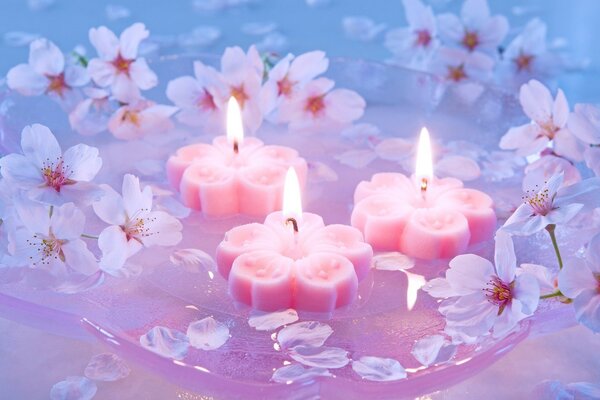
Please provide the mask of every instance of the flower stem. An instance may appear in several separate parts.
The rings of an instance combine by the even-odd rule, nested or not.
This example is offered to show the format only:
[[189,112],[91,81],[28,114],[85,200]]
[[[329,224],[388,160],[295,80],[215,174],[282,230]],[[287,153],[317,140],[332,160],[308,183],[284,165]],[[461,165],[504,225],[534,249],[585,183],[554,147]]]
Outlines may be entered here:
[[558,291],[549,294],[543,295],[540,296],[540,299],[547,299],[555,297],[563,296],[562,292],[560,290],[556,290]]
[[562,269],[563,267],[563,261],[560,252],[555,234],[555,230],[556,226],[555,224],[551,224],[547,226],[546,227],[546,231],[547,230],[550,236],[559,264],[559,268]]
[[97,236],[91,235],[83,233],[82,232],[81,237],[85,238],[98,240],[100,238]]

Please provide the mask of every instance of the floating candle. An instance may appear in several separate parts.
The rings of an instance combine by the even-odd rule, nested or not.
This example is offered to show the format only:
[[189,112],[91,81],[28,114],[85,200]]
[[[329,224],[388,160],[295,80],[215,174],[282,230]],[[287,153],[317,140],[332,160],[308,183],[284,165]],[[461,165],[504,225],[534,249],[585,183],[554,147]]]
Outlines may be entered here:
[[286,177],[283,211],[269,214],[263,224],[254,223],[236,227],[226,233],[225,238],[217,248],[216,258],[219,271],[228,281],[230,295],[236,300],[261,310],[270,311],[289,308],[319,312],[329,312],[336,308],[350,304],[356,297],[358,282],[366,276],[370,268],[373,253],[370,245],[364,242],[360,231],[350,226],[340,225],[325,226],[321,217],[315,214],[302,212],[299,185],[294,169],[289,168]]
[[302,188],[306,183],[307,166],[306,161],[298,155],[297,151],[288,147],[269,145],[265,146],[262,141],[255,138],[244,138],[240,108],[235,99],[231,98],[228,103],[227,120],[227,137],[221,136],[214,139],[212,145],[202,143],[194,144],[180,148],[167,162],[167,176],[171,185],[180,191],[183,203],[188,207],[198,210],[209,216],[223,216],[241,213],[256,216],[264,216],[280,208],[285,174],[288,168],[292,167],[297,171]]
[[410,256],[425,259],[450,258],[465,251],[469,244],[485,241],[492,238],[496,227],[496,217],[494,212],[492,199],[484,193],[476,190],[465,188],[460,180],[452,178],[438,179],[434,178],[429,132],[423,127],[417,152],[417,164],[415,175],[411,178],[399,173],[380,173],[373,175],[370,181],[361,181],[354,192],[355,205],[351,218],[351,224],[362,231],[366,241],[372,245],[375,250],[397,250]]

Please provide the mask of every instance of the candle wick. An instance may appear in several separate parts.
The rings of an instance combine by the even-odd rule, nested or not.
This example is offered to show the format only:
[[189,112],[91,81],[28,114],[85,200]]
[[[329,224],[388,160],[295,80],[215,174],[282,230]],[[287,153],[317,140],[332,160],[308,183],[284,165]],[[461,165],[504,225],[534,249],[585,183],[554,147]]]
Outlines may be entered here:
[[421,191],[422,193],[426,192],[428,186],[428,182],[427,178],[423,177],[421,180],[421,186],[420,184]]
[[285,222],[286,224],[287,225],[292,224],[294,232],[297,233],[298,233],[298,224],[296,219],[291,217],[289,218],[287,218]]
[[236,154],[238,154],[239,150],[238,140],[234,140],[233,145],[233,152]]

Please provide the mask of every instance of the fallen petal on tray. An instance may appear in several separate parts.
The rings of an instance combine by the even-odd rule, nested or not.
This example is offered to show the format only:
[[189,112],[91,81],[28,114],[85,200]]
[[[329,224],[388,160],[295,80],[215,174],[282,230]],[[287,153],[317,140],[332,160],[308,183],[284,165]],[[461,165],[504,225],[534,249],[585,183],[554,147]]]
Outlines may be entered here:
[[202,320],[191,322],[187,330],[187,337],[188,335],[190,345],[196,348],[204,350],[214,350],[226,343],[230,336],[228,327],[224,324],[211,317],[207,317]]
[[449,361],[454,355],[456,351],[456,346],[451,344],[441,335],[431,335],[418,340],[413,347],[412,352],[413,356],[424,366],[428,366]]
[[338,180],[338,174],[331,167],[324,163],[316,161],[317,162],[308,162],[308,174],[310,182],[333,182]]
[[156,326],[150,330],[144,335],[140,337],[140,344],[145,348],[164,357],[180,360],[184,358],[187,354],[189,346],[188,338],[183,332],[160,326]]
[[288,324],[298,321],[298,315],[295,309],[286,309],[288,310],[265,313],[258,311],[253,311],[250,316],[248,322],[249,325],[259,331],[271,331]]
[[193,265],[202,266],[208,269],[216,269],[216,265],[214,259],[210,255],[203,251],[199,249],[187,248],[189,249],[180,249],[176,250],[172,253],[170,257],[170,261],[175,265],[182,266],[191,266]]
[[333,332],[333,330],[329,325],[315,321],[303,321],[286,327],[278,332],[277,339],[282,348],[290,348],[296,346],[304,346],[317,347],[322,346]]
[[348,352],[342,348],[322,346],[323,347],[301,346],[295,346],[289,350],[290,357],[299,362],[307,366],[323,368],[341,368],[347,365],[351,361],[348,357]]
[[384,253],[373,257],[373,265],[375,269],[382,270],[393,271],[406,270],[412,268],[415,264],[415,260],[411,257],[399,252],[390,252],[388,253]]
[[352,362],[352,369],[364,379],[374,381],[392,381],[406,378],[407,374],[401,364],[397,360],[389,358],[384,358],[369,356],[365,356]]
[[86,377],[78,376],[71,376],[62,381],[57,383],[50,389],[50,400],[88,400],[93,398],[97,391],[97,387],[95,383]]
[[131,370],[127,365],[124,360],[119,357],[115,354],[109,353],[104,353],[93,356],[85,369],[84,373],[87,378],[100,381],[116,381],[124,378],[129,375]]
[[307,368],[299,364],[292,364],[276,369],[273,374],[271,380],[280,383],[290,383],[312,379],[318,376],[333,376],[327,369],[313,367]]
[[454,177],[466,181],[475,180],[481,176],[481,170],[477,162],[470,158],[464,156],[452,155],[447,155],[436,163],[436,171],[439,171],[440,177]]

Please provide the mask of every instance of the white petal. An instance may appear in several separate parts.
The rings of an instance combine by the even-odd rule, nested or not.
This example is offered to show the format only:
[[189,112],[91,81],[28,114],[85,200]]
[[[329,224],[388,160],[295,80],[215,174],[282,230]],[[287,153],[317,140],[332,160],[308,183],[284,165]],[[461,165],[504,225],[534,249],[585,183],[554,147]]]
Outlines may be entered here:
[[92,80],[98,85],[102,87],[105,87],[112,84],[114,82],[117,72],[114,66],[109,62],[104,61],[100,59],[91,59],[88,64],[87,70]]
[[106,228],[99,234],[98,245],[102,252],[102,256],[99,265],[102,270],[112,275],[117,275],[120,269],[124,266],[125,262],[129,256],[129,249],[126,236],[122,229],[118,226],[114,225]]
[[279,368],[275,370],[271,378],[272,381],[279,383],[284,383],[288,384],[293,382],[314,381],[314,378],[320,376],[332,376],[327,369],[321,368],[307,368],[299,364],[291,364]]
[[119,49],[119,40],[114,33],[104,26],[97,28],[91,28],[89,32],[89,39],[91,43],[96,49],[101,59],[107,61],[112,61],[117,57]]
[[600,273],[600,234],[596,234],[590,241],[586,253],[586,260],[592,271],[596,273]]
[[439,177],[454,177],[462,180],[463,181],[469,181],[477,179],[481,174],[480,168],[476,161],[467,157],[456,155],[447,155],[436,163],[436,169],[439,173]]
[[147,213],[152,207],[152,189],[147,185],[142,192],[140,185],[139,178],[130,174],[126,174],[123,179],[122,190],[123,203],[128,216],[132,217],[140,210],[146,210]]
[[78,181],[92,181],[102,166],[102,160],[99,156],[99,152],[97,148],[85,145],[86,144],[78,144],[66,150],[63,157],[64,162],[66,167],[72,171],[68,178]]
[[329,65],[329,61],[323,51],[312,51],[310,52],[304,53],[294,58],[290,65],[289,74],[290,78],[299,82],[304,83],[320,75],[326,71]]
[[295,309],[289,309],[287,310],[279,311],[268,313],[257,311],[252,311],[252,312],[248,320],[249,325],[259,331],[272,331],[282,326],[290,324],[298,321],[298,315]]
[[567,204],[553,210],[548,214],[546,216],[549,224],[563,224],[568,222],[574,218],[582,209],[585,206],[582,204],[575,203],[571,204]]
[[334,120],[342,122],[351,122],[359,118],[363,115],[366,104],[365,100],[357,93],[353,91],[345,89],[335,89],[326,95],[325,100],[327,111],[327,115]]
[[476,255],[469,254],[460,255],[451,260],[449,264],[450,266],[446,273],[446,278],[457,295],[468,295],[466,294],[481,292],[494,273],[494,267],[488,260]]
[[156,75],[149,67],[145,59],[144,58],[140,58],[131,64],[130,69],[130,74],[131,78],[136,84],[139,88],[143,90],[147,90],[152,88],[157,85],[158,79]]
[[217,349],[226,343],[230,336],[228,327],[224,324],[211,317],[205,317],[207,318],[190,323],[187,330],[187,335],[191,346],[205,351]]
[[50,225],[53,232],[58,239],[78,239],[83,232],[85,224],[85,216],[81,210],[76,207],[72,202],[59,207],[55,207],[51,217],[50,218]]
[[401,364],[397,360],[389,358],[384,358],[369,356],[364,356],[352,362],[352,369],[361,377],[366,380],[383,382],[404,379],[407,375],[405,370]]
[[126,59],[132,60],[137,57],[138,48],[141,41],[145,39],[149,36],[149,32],[142,23],[135,23],[129,27],[122,32],[120,36],[120,51],[122,56]]
[[149,236],[143,238],[142,240],[145,246],[152,246],[156,245],[163,246],[172,246],[178,244],[182,238],[181,229],[182,231],[182,226],[181,222],[169,214],[163,211],[153,211],[148,214],[145,226],[150,232]]
[[567,123],[569,116],[569,105],[563,91],[560,89],[558,89],[556,97],[554,101],[552,113],[552,118],[555,126],[559,128],[563,128]]
[[66,263],[73,269],[85,275],[91,275],[98,271],[98,264],[95,257],[87,247],[84,241],[80,239],[71,240],[61,247],[65,256]]
[[97,216],[106,223],[116,225],[124,224],[126,221],[126,217],[125,208],[121,196],[113,189],[107,185],[100,185],[104,192],[104,194],[100,200],[93,203],[93,209]]
[[593,178],[590,178],[574,184],[560,188],[555,199],[554,204],[555,206],[560,207],[566,204],[577,202],[583,204],[588,208],[600,207],[600,177]]
[[413,347],[411,353],[422,365],[427,366],[432,365],[436,360],[440,350],[446,341],[445,337],[441,335],[431,335],[418,340]]
[[46,76],[47,75],[55,76],[60,74],[63,72],[65,63],[64,56],[58,47],[50,41],[46,39],[37,39],[30,44],[29,60],[29,64],[38,74]]
[[200,266],[205,269],[216,269],[216,264],[214,260],[210,255],[203,251],[199,249],[190,248],[188,249],[179,249],[173,252],[169,258],[169,259],[174,265],[183,266]]
[[125,103],[133,103],[141,98],[140,92],[137,86],[133,80],[129,76],[125,74],[117,74],[115,78],[111,85],[112,92],[114,97],[118,100]]
[[352,167],[356,169],[362,169],[368,165],[377,158],[377,154],[373,150],[367,149],[356,149],[347,151],[341,154],[334,155],[335,159],[342,164]]
[[139,338],[141,346],[164,357],[180,360],[186,357],[189,347],[189,342],[187,336],[183,333],[179,331],[160,326],[156,326],[150,330],[144,335]]
[[196,79],[190,76],[182,76],[170,81],[167,86],[166,93],[169,100],[179,107],[186,108],[196,108],[198,100],[203,91],[202,87]]
[[534,313],[538,306],[540,293],[539,285],[537,280],[534,276],[527,273],[523,273],[516,279],[513,291],[514,297],[520,301],[522,305],[522,312],[525,314],[530,315]]
[[333,329],[327,324],[315,321],[305,321],[286,326],[278,332],[277,339],[283,349],[301,345],[315,347],[322,346],[333,332]]
[[537,137],[539,128],[533,124],[527,124],[519,126],[510,128],[508,132],[501,138],[499,145],[501,149],[511,150],[520,148],[534,141]]
[[574,307],[576,311],[576,317],[579,322],[596,333],[600,332],[600,296],[597,290],[588,290],[584,291],[575,298],[574,303]]
[[549,121],[552,115],[553,104],[554,102],[550,92],[543,84],[536,80],[532,80],[523,85],[520,90],[520,101],[526,115],[534,121],[541,123],[545,123]]
[[124,360],[119,357],[115,354],[109,353],[104,353],[93,356],[92,358],[86,367],[84,371],[85,376],[91,379],[108,382],[116,381],[125,378],[130,374],[131,370],[127,365]]
[[579,260],[573,260],[567,262],[558,274],[558,286],[561,292],[566,296],[570,298],[575,298],[581,294],[584,290],[594,290],[597,286],[597,282],[591,269],[583,262]]
[[457,296],[458,294],[450,284],[447,279],[443,278],[435,278],[426,283],[423,287],[423,290],[430,294],[432,296],[438,298],[447,298]]
[[350,361],[347,350],[335,347],[320,346],[320,347],[305,346],[301,345],[289,349],[289,356],[293,359],[307,366],[323,368],[341,368],[347,365]]
[[554,149],[557,154],[566,158],[572,161],[577,162],[583,160],[583,147],[576,137],[567,129],[562,129],[555,134],[554,139]]
[[29,96],[35,96],[43,94],[48,87],[48,80],[46,77],[35,72],[31,66],[27,64],[19,64],[8,71],[6,79],[7,79],[7,84],[10,89],[15,90],[24,95]]
[[0,173],[2,177],[19,187],[27,187],[38,186],[44,182],[40,169],[30,160],[24,156],[19,154],[14,153],[0,158]]
[[515,277],[516,267],[516,258],[513,241],[510,235],[503,230],[499,230],[496,234],[495,241],[495,256],[494,254],[496,270],[500,279],[506,283],[511,283]]
[[97,387],[95,383],[86,377],[76,376],[69,376],[64,380],[53,385],[50,391],[50,400],[91,400],[95,395],[97,391]]
[[86,85],[90,81],[90,77],[86,69],[78,65],[68,65],[65,70],[65,81],[68,86],[74,87],[78,87]]
[[514,298],[513,300],[496,319],[494,323],[493,330],[493,335],[495,338],[499,338],[503,337],[509,333],[515,328],[517,327],[519,321],[525,318],[526,316],[522,311],[522,305],[520,301]]
[[34,202],[26,198],[18,197],[15,202],[15,209],[20,219],[20,222],[32,233],[47,235],[50,229],[50,224],[49,207]]
[[62,152],[57,140],[48,127],[40,124],[34,124],[25,127],[21,134],[21,146],[25,156],[35,163],[36,166],[41,167],[46,163],[56,163],[62,155]]

